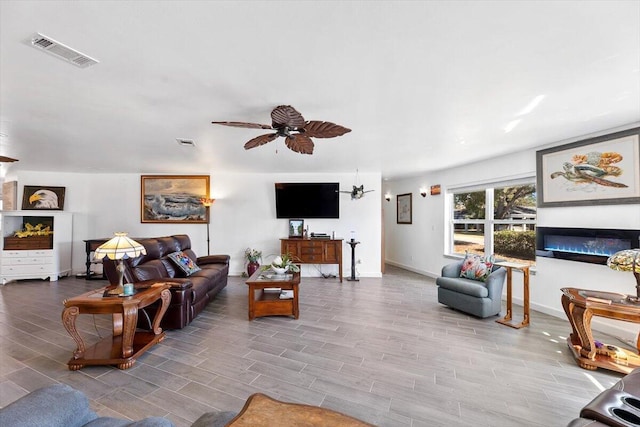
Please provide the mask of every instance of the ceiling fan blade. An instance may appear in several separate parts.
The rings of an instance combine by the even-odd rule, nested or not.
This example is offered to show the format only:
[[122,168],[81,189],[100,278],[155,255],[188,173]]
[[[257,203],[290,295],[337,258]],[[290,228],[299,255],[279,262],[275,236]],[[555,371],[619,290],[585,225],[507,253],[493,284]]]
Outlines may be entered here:
[[351,131],[351,129],[329,122],[319,121],[308,121],[304,127],[304,134],[310,137],[327,138],[331,138],[335,137],[340,136]]
[[312,140],[308,137],[304,135],[298,134],[294,134],[296,135],[291,135],[286,138],[285,141],[286,146],[293,151],[303,154],[313,154],[314,144]]
[[254,123],[236,122],[227,121],[221,122],[213,121],[212,124],[217,124],[234,127],[248,128],[267,129],[271,129],[273,128],[269,125],[259,124]]
[[18,159],[14,159],[9,157],[4,156],[0,156],[0,162],[13,162],[18,161]]
[[278,137],[278,133],[275,133],[271,134],[267,134],[259,136],[248,141],[244,146],[245,150],[246,150],[260,146],[265,144],[274,140]]
[[293,129],[297,129],[305,127],[305,120],[301,114],[291,106],[283,105],[277,107],[273,110],[271,114],[272,120],[272,127],[276,129],[286,127]]

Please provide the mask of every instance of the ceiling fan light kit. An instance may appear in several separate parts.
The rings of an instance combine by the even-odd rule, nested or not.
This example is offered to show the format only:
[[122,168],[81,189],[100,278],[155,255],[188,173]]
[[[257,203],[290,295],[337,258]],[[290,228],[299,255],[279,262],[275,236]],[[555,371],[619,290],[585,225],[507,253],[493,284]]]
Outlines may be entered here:
[[287,105],[282,105],[275,108],[271,113],[272,125],[268,125],[252,123],[223,121],[223,122],[214,121],[213,124],[217,124],[234,127],[275,130],[275,133],[264,134],[254,138],[245,143],[244,147],[246,150],[261,146],[280,137],[284,137],[286,146],[293,151],[303,154],[312,154],[314,149],[314,144],[311,138],[331,138],[343,135],[351,131],[351,129],[329,122],[321,121],[306,121],[302,115],[292,107]]

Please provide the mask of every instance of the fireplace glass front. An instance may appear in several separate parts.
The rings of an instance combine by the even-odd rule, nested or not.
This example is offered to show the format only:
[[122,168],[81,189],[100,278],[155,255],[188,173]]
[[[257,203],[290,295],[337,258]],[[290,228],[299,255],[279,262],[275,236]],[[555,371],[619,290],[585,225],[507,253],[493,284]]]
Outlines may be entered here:
[[536,256],[555,258],[598,264],[606,264],[607,258],[619,251],[639,247],[640,230],[600,229],[565,228],[538,227],[536,231]]

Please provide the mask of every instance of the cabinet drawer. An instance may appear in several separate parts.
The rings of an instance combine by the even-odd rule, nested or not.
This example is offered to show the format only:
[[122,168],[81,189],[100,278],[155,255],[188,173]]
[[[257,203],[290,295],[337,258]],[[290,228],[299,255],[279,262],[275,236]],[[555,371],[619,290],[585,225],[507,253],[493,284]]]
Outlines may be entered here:
[[42,249],[44,250],[6,250],[2,251],[2,258],[13,258],[34,257],[52,257],[54,252],[53,250],[48,250]]
[[319,254],[305,254],[301,257],[301,261],[304,263],[321,263],[322,261],[322,255],[321,253]]
[[3,258],[8,257],[21,257],[28,256],[29,251],[25,250],[5,250],[3,251],[2,252],[2,256]]
[[322,254],[322,247],[316,247],[318,248],[312,247],[303,247],[301,250],[301,251],[302,256],[309,255],[318,255]]
[[309,248],[322,248],[323,244],[323,242],[317,241],[302,241],[301,244],[302,249]]
[[52,257],[53,255],[53,250],[48,250],[45,249],[41,250],[31,250],[27,251],[29,257]]
[[[21,258],[8,258],[7,260],[9,265],[43,265],[47,264],[48,265],[53,263],[52,257],[23,257]],[[3,260],[3,265],[6,265],[4,258]]]
[[2,267],[2,275],[5,276],[15,275],[30,274],[50,274],[53,270],[53,265],[9,265]]

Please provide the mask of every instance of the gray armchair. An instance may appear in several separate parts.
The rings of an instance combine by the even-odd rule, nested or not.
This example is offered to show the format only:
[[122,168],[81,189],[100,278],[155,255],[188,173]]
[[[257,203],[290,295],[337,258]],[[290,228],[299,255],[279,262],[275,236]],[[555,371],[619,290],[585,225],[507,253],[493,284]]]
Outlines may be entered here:
[[463,260],[443,266],[441,276],[435,280],[438,287],[438,302],[460,311],[482,318],[498,315],[501,310],[501,303],[502,291],[506,276],[506,269],[494,265],[492,271],[484,282],[460,277]]
[[[91,409],[88,398],[80,391],[76,390],[65,384],[55,384],[35,390],[3,408],[0,408],[0,426],[5,427],[122,427],[174,427],[173,423],[168,419],[161,417],[148,417],[138,421],[132,421],[108,417],[100,417]],[[214,411],[203,414],[191,427],[224,427],[236,416],[235,412]]]

